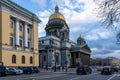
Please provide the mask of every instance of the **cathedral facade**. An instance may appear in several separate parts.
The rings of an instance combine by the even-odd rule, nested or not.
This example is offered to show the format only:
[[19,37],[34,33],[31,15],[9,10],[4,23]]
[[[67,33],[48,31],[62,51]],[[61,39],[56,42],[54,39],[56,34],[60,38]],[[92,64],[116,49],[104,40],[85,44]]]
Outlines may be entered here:
[[90,49],[87,45],[84,39],[80,36],[77,41],[77,43],[74,42],[69,39],[69,36],[70,30],[65,20],[65,18],[59,11],[59,7],[57,6],[55,7],[55,11],[49,18],[48,23],[47,23],[45,28],[46,34],[46,36],[42,37],[39,38],[39,48],[40,58],[39,56],[40,62],[40,67],[44,67],[48,66],[46,67],[59,66],[65,66],[65,65],[73,67],[76,66],[77,63],[80,63],[85,65],[89,65],[90,63],[90,54],[91,50]]

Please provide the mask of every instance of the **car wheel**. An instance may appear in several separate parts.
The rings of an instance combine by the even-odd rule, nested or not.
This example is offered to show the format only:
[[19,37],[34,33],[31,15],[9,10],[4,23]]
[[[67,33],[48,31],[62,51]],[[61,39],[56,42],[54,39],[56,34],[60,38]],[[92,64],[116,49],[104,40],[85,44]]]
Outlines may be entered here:
[[111,75],[113,73],[108,73]]
[[77,72],[77,76],[78,75],[81,73]]
[[93,72],[88,72],[91,74]]
[[4,72],[3,75],[4,76],[8,75]]
[[87,72],[84,72],[84,74],[87,74]]
[[103,75],[103,72],[101,72],[101,75]]
[[16,75],[15,71],[13,74]]

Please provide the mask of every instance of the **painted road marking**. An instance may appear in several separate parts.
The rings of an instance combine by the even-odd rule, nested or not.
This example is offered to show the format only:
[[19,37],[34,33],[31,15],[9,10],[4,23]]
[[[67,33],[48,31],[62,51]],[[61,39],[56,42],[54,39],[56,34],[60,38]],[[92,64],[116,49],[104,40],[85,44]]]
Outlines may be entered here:
[[112,75],[108,80],[110,80],[116,76],[118,75],[116,74]]
[[19,78],[19,80],[30,79],[41,79],[52,78],[60,76],[65,76],[67,74],[61,74],[57,75],[48,75],[35,77],[23,78]]
[[120,74],[117,75],[119,78]]
[[88,75],[84,76],[82,76],[70,79],[70,80],[74,80],[86,77],[87,76],[87,77],[90,76],[98,74],[99,73],[95,73]]

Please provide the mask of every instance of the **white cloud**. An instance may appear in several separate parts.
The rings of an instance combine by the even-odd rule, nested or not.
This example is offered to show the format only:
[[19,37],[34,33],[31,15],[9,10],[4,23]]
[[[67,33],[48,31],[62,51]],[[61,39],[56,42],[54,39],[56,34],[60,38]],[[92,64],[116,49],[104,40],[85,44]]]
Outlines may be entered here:
[[38,17],[43,21],[39,24],[39,37],[40,37],[44,35],[45,35],[45,27],[48,21],[48,17],[49,17],[51,13],[49,11],[45,10],[44,11],[40,11],[37,13]]
[[87,35],[85,38],[88,40],[98,40],[99,39],[98,35],[94,34],[89,34],[91,35]]
[[[75,0],[77,2],[74,4],[73,4],[69,1],[71,0],[67,0],[66,2],[65,0],[65,6],[62,8],[61,13],[62,11],[65,16],[68,22],[70,22],[72,24],[76,24],[80,23],[78,24],[85,23],[89,23],[93,22],[97,20],[97,16],[96,18],[94,13],[93,15],[93,9],[95,8],[95,4],[91,1],[93,0],[90,1],[92,2],[89,2],[85,0],[81,0],[81,2],[77,3],[78,2]],[[75,10],[76,6],[74,5],[79,5],[77,6],[78,10]],[[82,3],[84,4],[80,4],[81,3]],[[80,6],[82,5],[83,7]],[[65,8],[66,7],[68,8]]]
[[113,33],[108,30],[103,28],[104,27],[97,27],[93,29],[90,30],[92,31],[88,33],[90,34],[88,34],[84,37],[88,40],[92,40],[105,39],[109,38],[114,36]]
[[98,48],[91,48],[92,51],[98,51]]
[[115,57],[120,59],[120,50],[114,50],[109,53],[103,54],[98,53],[100,54],[96,53],[94,53],[90,56],[94,58],[96,57],[101,58],[111,57]]
[[70,33],[75,33],[81,31],[80,28],[81,27],[71,27],[71,29]]

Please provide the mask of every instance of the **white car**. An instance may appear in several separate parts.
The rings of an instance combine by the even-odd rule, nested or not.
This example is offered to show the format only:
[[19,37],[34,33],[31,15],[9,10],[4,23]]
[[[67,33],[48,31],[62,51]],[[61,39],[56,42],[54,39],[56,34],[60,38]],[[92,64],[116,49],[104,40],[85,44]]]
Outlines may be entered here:
[[23,72],[23,70],[15,68],[9,68],[9,73],[12,74],[22,74]]

